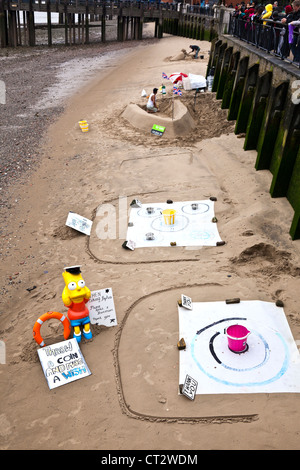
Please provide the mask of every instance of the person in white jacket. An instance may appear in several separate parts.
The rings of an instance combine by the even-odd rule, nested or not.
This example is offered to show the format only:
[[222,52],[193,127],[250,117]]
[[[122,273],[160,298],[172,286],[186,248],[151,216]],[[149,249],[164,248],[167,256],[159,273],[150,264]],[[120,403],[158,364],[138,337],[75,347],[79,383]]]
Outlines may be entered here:
[[150,95],[146,106],[147,108],[147,112],[158,112],[158,107],[156,101],[156,96],[158,89],[156,88],[154,88],[152,93]]

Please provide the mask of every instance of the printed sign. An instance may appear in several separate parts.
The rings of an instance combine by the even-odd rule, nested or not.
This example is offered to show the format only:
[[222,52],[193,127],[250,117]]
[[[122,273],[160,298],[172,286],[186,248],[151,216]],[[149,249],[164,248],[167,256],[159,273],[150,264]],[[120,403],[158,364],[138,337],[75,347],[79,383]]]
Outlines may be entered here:
[[182,294],[181,296],[181,300],[182,306],[183,307],[187,309],[191,310],[193,309],[192,300],[191,298],[187,296]]
[[151,133],[159,136],[162,136],[165,130],[165,127],[158,125],[154,124],[151,130]]
[[91,373],[87,365],[81,352],[76,338],[72,338],[72,339],[57,343],[50,346],[45,346],[44,348],[38,349],[38,353],[42,368],[48,384],[49,388],[53,389],[74,381],[91,375]]
[[183,394],[188,398],[191,400],[194,400],[198,384],[198,382],[191,377],[187,373],[184,384],[182,388],[182,394]]
[[107,288],[91,292],[91,297],[89,301],[86,305],[89,310],[89,313],[91,324],[103,325],[109,327],[117,325],[117,321],[112,290],[111,288]]
[[67,218],[66,225],[74,229],[87,235],[90,235],[92,226],[92,221],[75,213],[71,211],[70,211]]

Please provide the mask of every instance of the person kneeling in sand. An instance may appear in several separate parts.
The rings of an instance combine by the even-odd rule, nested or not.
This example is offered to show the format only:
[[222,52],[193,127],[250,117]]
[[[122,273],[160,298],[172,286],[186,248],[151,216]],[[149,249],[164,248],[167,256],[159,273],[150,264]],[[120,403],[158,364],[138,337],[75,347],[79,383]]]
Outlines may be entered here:
[[191,51],[187,54],[194,54],[193,58],[196,59],[198,58],[198,55],[200,51],[200,47],[196,45],[190,45]]
[[153,93],[150,94],[146,107],[147,107],[147,112],[158,112],[158,107],[156,103],[156,95],[158,90],[159,89],[155,88],[153,89]]

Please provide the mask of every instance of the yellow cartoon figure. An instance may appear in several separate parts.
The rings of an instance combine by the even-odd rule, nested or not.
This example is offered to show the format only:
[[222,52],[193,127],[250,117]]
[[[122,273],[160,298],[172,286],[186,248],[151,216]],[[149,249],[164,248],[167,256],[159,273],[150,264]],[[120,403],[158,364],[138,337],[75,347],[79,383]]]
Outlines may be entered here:
[[65,267],[62,275],[65,282],[65,287],[62,294],[62,299],[65,306],[68,307],[68,315],[71,325],[74,329],[74,336],[77,340],[78,344],[81,340],[81,326],[83,326],[82,334],[87,339],[91,339],[92,335],[90,325],[89,311],[85,304],[87,303],[91,296],[91,292],[86,286],[81,274],[80,266]]

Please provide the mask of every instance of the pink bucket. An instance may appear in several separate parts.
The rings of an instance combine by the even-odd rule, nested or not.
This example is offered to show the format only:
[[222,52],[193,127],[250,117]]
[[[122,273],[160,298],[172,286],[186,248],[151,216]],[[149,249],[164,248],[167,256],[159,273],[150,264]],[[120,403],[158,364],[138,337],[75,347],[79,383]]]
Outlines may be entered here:
[[228,342],[228,346],[230,350],[234,352],[239,353],[246,351],[248,347],[247,342],[247,337],[249,336],[250,332],[247,328],[241,325],[236,324],[229,326],[226,330],[226,331]]

